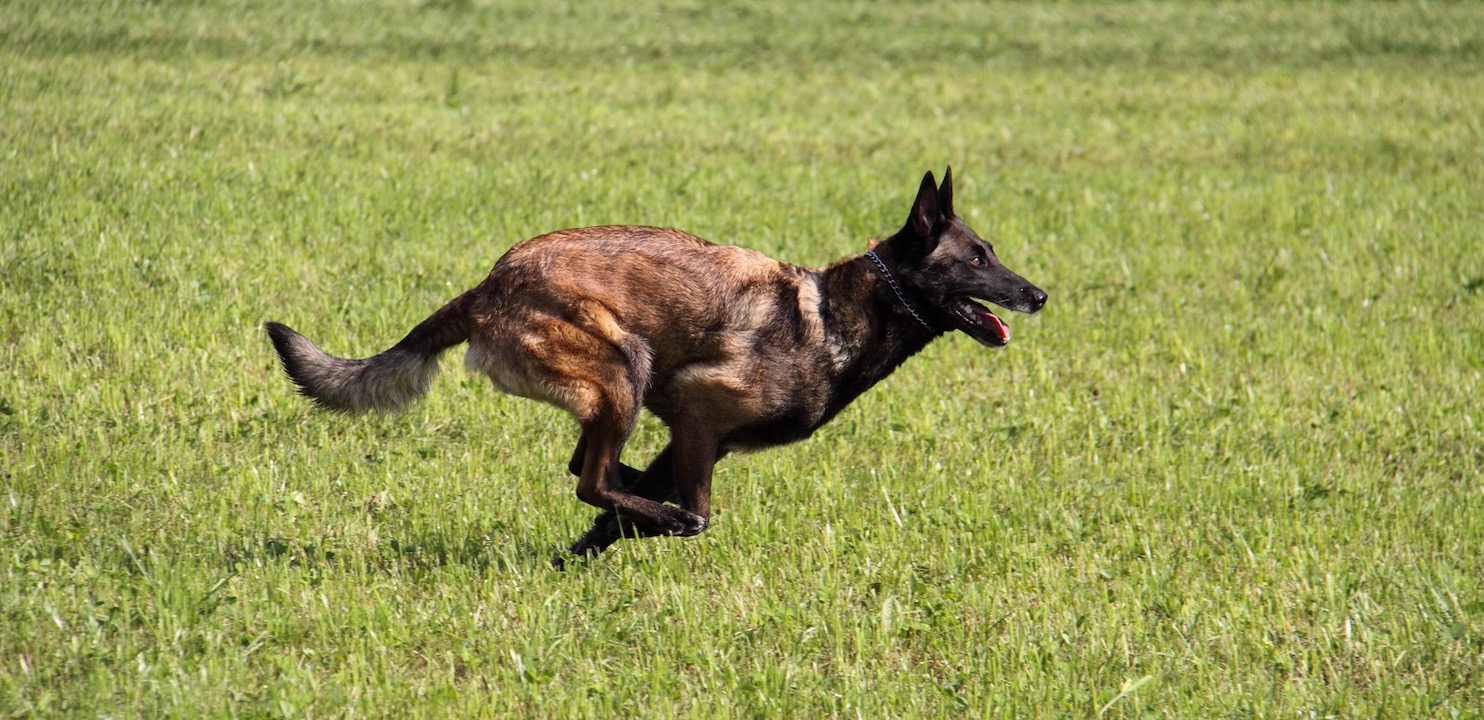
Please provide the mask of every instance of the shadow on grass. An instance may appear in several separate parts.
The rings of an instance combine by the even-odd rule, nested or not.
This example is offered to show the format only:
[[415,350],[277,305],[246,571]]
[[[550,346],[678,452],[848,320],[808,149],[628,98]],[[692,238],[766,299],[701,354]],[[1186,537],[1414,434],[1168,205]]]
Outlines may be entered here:
[[352,546],[338,538],[295,538],[266,535],[240,538],[223,549],[224,564],[235,574],[248,568],[278,565],[303,569],[315,574],[330,572],[361,572],[394,576],[434,574],[450,568],[462,568],[476,575],[520,574],[551,569],[550,561],[560,548],[557,542],[543,542],[515,533],[504,533],[495,528],[471,526],[452,531],[405,532],[367,544]]

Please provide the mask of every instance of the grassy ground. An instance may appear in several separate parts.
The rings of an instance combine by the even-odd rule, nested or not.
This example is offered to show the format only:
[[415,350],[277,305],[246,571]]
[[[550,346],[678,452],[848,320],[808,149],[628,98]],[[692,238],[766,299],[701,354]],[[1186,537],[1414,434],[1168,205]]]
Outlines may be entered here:
[[[1477,717],[1484,712],[1484,252],[1484,12],[1468,3],[931,4],[630,2],[521,8],[478,2],[0,3],[0,715],[147,717],[908,717],[912,716]],[[954,164],[958,207],[1007,262],[1052,294],[1042,315],[1010,317],[1015,341],[996,353],[957,336],[938,342],[807,443],[722,464],[714,527],[698,539],[640,541],[557,574],[547,557],[591,518],[562,471],[575,429],[559,412],[497,393],[452,363],[427,400],[398,417],[339,418],[313,412],[280,375],[259,323],[282,319],[344,355],[375,353],[482,273],[514,241],[553,228],[618,221],[673,225],[797,262],[822,265],[899,226],[922,171]],[[664,438],[651,420],[628,451],[640,463]]]

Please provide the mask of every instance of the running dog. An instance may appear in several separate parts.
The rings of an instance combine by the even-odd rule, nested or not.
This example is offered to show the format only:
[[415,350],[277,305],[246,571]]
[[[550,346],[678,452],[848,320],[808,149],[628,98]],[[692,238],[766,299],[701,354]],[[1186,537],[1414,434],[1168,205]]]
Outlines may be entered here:
[[[679,230],[627,225],[560,230],[518,243],[500,259],[483,282],[444,305],[388,350],[368,359],[335,358],[286,325],[270,322],[265,326],[285,370],[300,392],[325,409],[349,413],[398,409],[426,393],[444,350],[467,341],[466,363],[505,392],[550,403],[574,415],[582,433],[567,468],[577,479],[576,496],[603,511],[569,550],[577,556],[596,555],[623,536],[694,535],[706,530],[710,517],[713,465],[729,452],[755,450],[803,440],[938,336],[955,329],[992,348],[1007,345],[1010,329],[977,299],[1017,312],[1036,313],[1048,299],[1046,293],[1002,265],[989,245],[954,213],[951,167],[938,186],[931,172],[924,175],[905,226],[864,253],[816,270],[779,262],[749,249],[714,244]],[[647,408],[670,428],[670,444],[642,471],[619,462],[641,408]]]

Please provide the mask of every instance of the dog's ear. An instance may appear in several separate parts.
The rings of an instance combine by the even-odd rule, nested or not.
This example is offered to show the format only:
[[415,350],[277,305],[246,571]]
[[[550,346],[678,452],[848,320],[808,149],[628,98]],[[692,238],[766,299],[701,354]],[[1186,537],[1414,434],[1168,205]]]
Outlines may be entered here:
[[954,217],[952,179],[951,166],[946,166],[945,175],[943,180],[937,191],[938,202],[941,214],[946,219]]
[[939,194],[933,174],[929,171],[925,175],[921,184],[908,221],[907,227],[919,241],[917,248],[922,255],[930,254],[938,242],[937,230],[943,218],[939,200]]

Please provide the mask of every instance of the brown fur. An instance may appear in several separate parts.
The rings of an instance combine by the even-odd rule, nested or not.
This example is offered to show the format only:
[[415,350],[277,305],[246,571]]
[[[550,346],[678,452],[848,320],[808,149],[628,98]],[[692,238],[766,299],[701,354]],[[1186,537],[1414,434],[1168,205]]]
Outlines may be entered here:
[[[1046,295],[998,264],[988,246],[952,213],[951,173],[939,189],[927,174],[904,230],[872,248],[888,270],[886,275],[861,255],[816,271],[780,262],[751,250],[711,243],[678,230],[638,226],[609,226],[558,231],[519,243],[503,256],[481,284],[450,302],[385,353],[363,361],[333,358],[284,325],[266,325],[286,369],[301,391],[326,408],[348,412],[397,408],[424,392],[443,349],[467,340],[467,366],[488,376],[501,391],[547,402],[572,413],[582,431],[569,468],[578,478],[578,498],[605,511],[571,551],[581,554],[599,551],[625,533],[689,535],[703,531],[710,517],[710,482],[713,464],[729,451],[755,449],[803,439],[940,333],[957,327],[990,345],[1006,340],[953,310],[959,298],[980,297],[1028,313],[1039,309]],[[672,442],[644,472],[619,463],[619,455],[644,406],[670,427]]]

